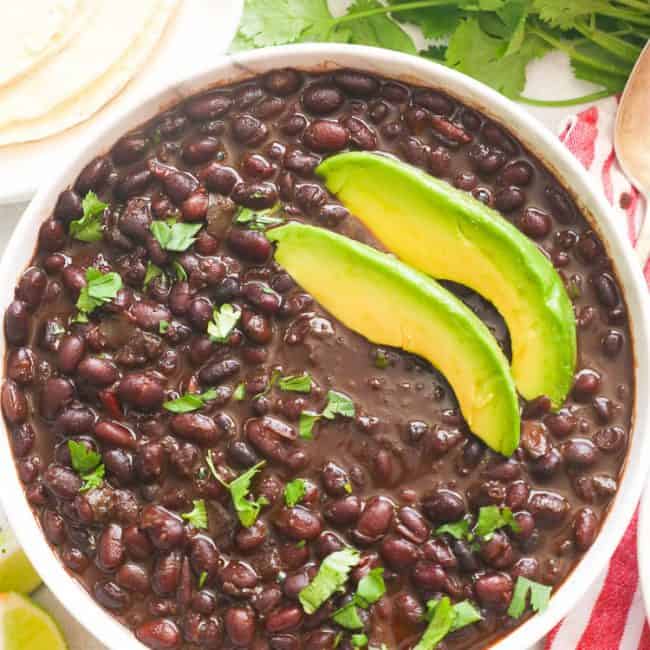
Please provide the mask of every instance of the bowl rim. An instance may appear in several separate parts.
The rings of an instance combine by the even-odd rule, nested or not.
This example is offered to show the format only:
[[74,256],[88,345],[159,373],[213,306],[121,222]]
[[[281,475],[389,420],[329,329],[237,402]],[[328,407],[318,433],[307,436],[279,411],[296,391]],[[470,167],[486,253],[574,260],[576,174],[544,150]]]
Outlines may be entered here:
[[[627,304],[635,354],[635,411],[630,446],[618,490],[595,542],[554,595],[546,611],[533,617],[491,645],[497,650],[519,650],[540,640],[575,604],[606,565],[622,536],[635,510],[650,462],[650,438],[643,436],[648,424],[648,405],[637,397],[649,393],[650,305],[646,284],[630,243],[617,226],[611,209],[582,166],[554,135],[523,109],[484,84],[451,69],[419,57],[373,47],[338,44],[301,44],[268,48],[224,56],[190,75],[174,80],[118,114],[70,160],[65,162],[39,190],[16,226],[0,264],[0,304],[4,310],[12,299],[15,282],[32,257],[40,224],[51,212],[59,192],[70,184],[88,160],[104,151],[122,135],[183,98],[198,91],[229,84],[275,68],[288,67],[304,70],[319,70],[349,67],[373,72],[410,83],[437,88],[480,110],[508,129],[558,177],[580,205],[582,212],[597,229],[614,264]],[[129,629],[98,605],[65,568],[48,544],[28,503],[14,463],[6,424],[2,418],[0,441],[0,471],[6,478],[0,498],[16,536],[36,569],[61,603],[89,632],[112,648],[123,650],[146,650]],[[0,338],[0,356],[5,357],[5,336]]]

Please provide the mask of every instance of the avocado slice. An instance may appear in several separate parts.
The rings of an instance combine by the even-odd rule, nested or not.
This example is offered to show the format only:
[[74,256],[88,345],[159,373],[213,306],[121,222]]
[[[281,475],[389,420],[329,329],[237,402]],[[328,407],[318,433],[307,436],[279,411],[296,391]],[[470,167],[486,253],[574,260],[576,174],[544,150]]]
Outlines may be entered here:
[[375,343],[401,348],[425,358],[443,373],[454,390],[462,412],[472,432],[493,449],[509,457],[518,446],[520,429],[519,403],[507,359],[483,322],[457,298],[429,277],[413,269],[391,256],[331,231],[295,222],[267,230],[267,238],[277,243],[275,258],[293,278],[336,318],[349,328]]
[[519,391],[528,401],[545,394],[555,409],[562,405],[571,387],[576,363],[576,328],[573,308],[560,276],[534,243],[498,213],[467,194],[409,165],[386,156],[361,152],[338,154],[325,160],[317,169],[329,189],[390,250],[406,263],[438,279],[450,280],[468,286],[494,304],[508,326],[512,344],[512,372]]

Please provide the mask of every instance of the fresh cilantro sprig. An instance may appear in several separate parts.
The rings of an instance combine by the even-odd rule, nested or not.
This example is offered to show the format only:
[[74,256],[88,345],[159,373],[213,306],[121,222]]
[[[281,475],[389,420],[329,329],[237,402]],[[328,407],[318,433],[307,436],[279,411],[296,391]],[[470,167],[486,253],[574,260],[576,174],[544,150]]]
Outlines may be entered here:
[[435,532],[439,535],[446,533],[459,540],[465,540],[470,542],[483,541],[489,541],[497,530],[503,528],[508,527],[516,533],[520,531],[520,527],[515,518],[510,508],[504,507],[493,506],[480,507],[476,523],[472,528],[469,518],[464,518],[458,521],[445,524],[437,528]]
[[251,527],[256,521],[263,506],[269,503],[265,497],[259,497],[257,500],[249,498],[250,485],[253,479],[265,464],[265,461],[261,461],[229,483],[227,483],[221,478],[217,472],[210,452],[205,459],[208,466],[215,479],[230,491],[232,502],[241,524],[247,528]]
[[292,507],[298,504],[304,497],[306,493],[306,483],[304,479],[297,478],[291,481],[286,484],[284,491],[285,502],[288,507]]
[[363,623],[358,611],[359,607],[366,609],[371,605],[378,601],[385,593],[386,589],[383,575],[384,569],[380,567],[372,570],[360,580],[355,594],[352,600],[334,613],[332,617],[335,622],[342,627],[348,630],[358,630],[363,628]]
[[279,388],[284,391],[305,393],[309,393],[311,390],[313,381],[309,373],[305,373],[301,375],[294,375],[279,377],[277,383]]
[[[559,0],[354,0],[342,15],[332,15],[327,0],[246,0],[243,15],[233,49],[237,50],[300,42],[346,42],[377,46],[430,58],[474,77],[512,98],[534,104],[567,106],[593,100],[620,92],[647,38],[650,14],[643,0],[599,0],[595,2],[570,2]],[[522,96],[528,63],[551,50],[560,50],[569,56],[575,75],[579,78],[599,84],[603,89],[589,95],[562,100],[531,99]],[[416,25],[427,39],[436,39],[437,44],[418,51],[403,24]]]
[[197,529],[208,529],[208,523],[207,512],[205,502],[203,499],[193,500],[193,508],[190,512],[181,514],[182,518],[187,520]]
[[432,600],[427,602],[427,611],[425,618],[429,623],[423,635],[413,650],[434,650],[440,642],[450,633],[482,620],[479,610],[468,600],[462,601],[453,605],[447,596],[439,600]]
[[82,443],[72,440],[68,440],[68,449],[70,453],[71,461],[73,468],[81,478],[83,482],[79,492],[85,492],[99,487],[102,485],[105,474],[105,467],[103,463],[101,454],[93,450],[89,449]]
[[327,402],[324,410],[320,413],[309,411],[304,411],[300,414],[299,423],[299,434],[301,438],[308,440],[313,439],[313,428],[317,421],[322,418],[333,420],[338,415],[350,418],[355,416],[355,406],[351,399],[346,395],[337,391],[329,390],[327,396]]
[[83,213],[81,218],[70,221],[69,231],[70,235],[76,239],[87,242],[95,242],[102,239],[102,217],[108,205],[100,200],[94,192],[89,190],[82,201],[82,207]]
[[150,261],[148,261],[145,276],[143,282],[143,288],[146,289],[152,280],[163,275],[163,270],[154,264]]
[[196,240],[195,236],[204,225],[201,223],[188,223],[178,222],[174,219],[169,219],[165,221],[152,221],[150,228],[151,232],[164,250],[175,252],[182,252],[188,249]]
[[225,303],[218,308],[214,308],[212,318],[208,324],[207,329],[208,335],[213,342],[223,343],[227,341],[230,335],[241,318],[241,310],[238,306]]
[[174,413],[186,413],[194,411],[204,407],[207,402],[217,397],[217,391],[214,387],[200,394],[190,393],[186,393],[180,397],[163,403],[163,408]]
[[78,322],[88,322],[88,314],[104,304],[108,303],[115,298],[118,292],[122,287],[122,280],[119,274],[115,272],[104,273],[94,267],[89,267],[86,272],[86,286],[81,289],[76,305],[78,313],[75,319]]
[[263,231],[272,226],[284,223],[283,217],[276,216],[279,212],[279,207],[277,206],[266,210],[258,211],[243,207],[239,209],[234,218],[235,223],[244,225],[249,229]]
[[331,553],[323,559],[317,574],[314,578],[299,594],[299,600],[306,614],[312,614],[320,608],[334,593],[343,588],[349,576],[350,570],[360,562],[360,552],[350,547],[345,549]]
[[515,618],[519,618],[523,613],[525,609],[528,596],[530,595],[530,602],[532,610],[538,613],[544,611],[548,605],[552,591],[552,587],[538,583],[527,578],[519,576],[517,580],[512,598],[507,612],[510,617]]

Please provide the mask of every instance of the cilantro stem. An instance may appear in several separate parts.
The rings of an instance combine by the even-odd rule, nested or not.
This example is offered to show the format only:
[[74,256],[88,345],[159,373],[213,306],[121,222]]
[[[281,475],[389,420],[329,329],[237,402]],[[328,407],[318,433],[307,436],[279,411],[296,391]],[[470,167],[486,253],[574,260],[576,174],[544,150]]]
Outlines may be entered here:
[[397,5],[384,5],[375,8],[343,15],[332,20],[332,24],[336,25],[347,22],[382,14],[391,13],[391,14],[415,9],[419,9],[437,6],[445,6],[454,4],[453,0],[416,0]]
[[555,48],[565,52],[573,59],[596,69],[613,74],[626,77],[629,75],[629,67],[606,63],[577,51],[575,47],[565,41],[556,38],[538,26],[530,26],[529,32],[536,35],[551,45]]
[[580,97],[561,100],[544,100],[531,98],[519,95],[516,99],[520,102],[534,106],[547,107],[565,107],[592,102],[611,96],[611,92],[607,90],[600,91],[585,95]]
[[618,4],[619,4],[645,12],[650,11],[650,5],[646,2],[641,1],[643,0],[617,0]]
[[574,28],[584,36],[615,56],[633,65],[641,53],[641,47],[632,44],[611,34],[605,33],[597,29],[592,29],[583,24],[576,22]]
[[[614,18],[619,18],[626,21],[638,24],[646,25],[650,25],[650,19],[638,14],[634,11],[629,11],[625,9],[611,8],[607,8],[603,7],[596,10],[598,14]],[[647,11],[647,6],[643,9]],[[628,4],[631,0],[627,0]]]

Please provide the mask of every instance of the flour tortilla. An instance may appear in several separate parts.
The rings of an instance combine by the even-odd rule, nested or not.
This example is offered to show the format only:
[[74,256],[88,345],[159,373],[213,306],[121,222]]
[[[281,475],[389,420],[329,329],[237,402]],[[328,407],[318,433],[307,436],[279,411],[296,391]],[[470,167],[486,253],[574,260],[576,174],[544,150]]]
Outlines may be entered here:
[[11,83],[62,50],[82,29],[90,14],[90,2],[85,0],[6,0],[7,4],[2,10],[2,21],[0,21],[0,87]]
[[[32,85],[35,75],[30,74],[29,92],[37,106],[13,116],[13,120],[7,121],[9,111],[5,110],[3,92],[0,88],[0,145],[36,140],[69,128],[91,116],[118,93],[142,66],[159,41],[177,5],[179,0],[95,0],[101,5],[97,15],[91,18],[90,39],[84,39],[85,55],[76,48],[74,57],[70,56],[74,43],[56,59],[68,54],[65,68],[57,61],[38,69],[39,85]],[[107,65],[98,60],[88,65],[82,65],[78,57],[96,59],[107,54],[104,46],[92,47],[92,43],[107,41],[122,32],[133,36],[128,46],[122,48],[119,56],[109,61]],[[44,100],[42,84],[48,79],[47,85],[53,85],[54,67],[61,82],[76,73],[73,84],[67,83],[68,94],[62,97],[60,92],[55,94],[62,100],[58,103],[53,103],[53,93],[48,93],[48,100]],[[13,106],[26,104],[22,96]],[[51,108],[43,110],[42,106],[49,101]],[[124,45],[125,38],[120,37],[119,41]],[[140,19],[134,22],[135,13]],[[116,47],[110,50],[114,55]],[[85,82],[79,82],[82,75]]]

